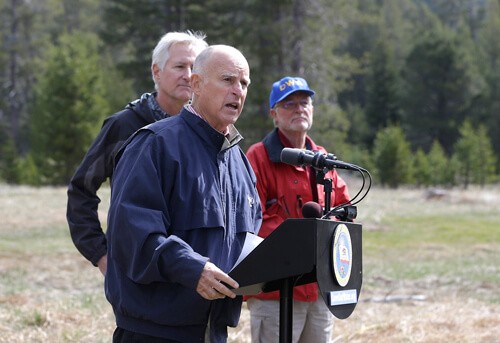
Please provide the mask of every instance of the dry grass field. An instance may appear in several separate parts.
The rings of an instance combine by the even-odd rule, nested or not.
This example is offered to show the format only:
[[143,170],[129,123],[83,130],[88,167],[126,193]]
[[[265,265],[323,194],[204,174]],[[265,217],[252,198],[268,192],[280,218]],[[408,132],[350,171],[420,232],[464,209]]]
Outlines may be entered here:
[[[332,342],[500,342],[500,188],[496,186],[485,189],[451,190],[429,199],[427,190],[409,189],[390,190],[374,188],[358,207],[358,222],[363,223],[363,257],[364,279],[359,302],[354,312],[347,320],[336,320]],[[0,342],[110,342],[114,326],[114,317],[103,295],[103,276],[78,254],[70,239],[65,218],[66,192],[64,188],[35,188],[0,185]],[[247,310],[243,308],[241,324],[230,332],[230,342],[250,342]],[[105,219],[110,189],[102,189],[103,204],[100,214]]]

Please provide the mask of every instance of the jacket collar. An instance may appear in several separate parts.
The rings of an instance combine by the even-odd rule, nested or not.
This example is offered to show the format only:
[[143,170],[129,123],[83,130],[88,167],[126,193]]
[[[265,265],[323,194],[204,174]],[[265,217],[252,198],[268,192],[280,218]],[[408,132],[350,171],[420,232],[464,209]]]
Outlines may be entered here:
[[[270,160],[275,163],[281,163],[281,151],[286,147],[291,147],[285,145],[282,141],[279,133],[278,128],[276,128],[268,134],[262,141],[268,153]],[[316,147],[315,143],[311,140],[308,135],[306,138],[306,148],[309,150],[314,150]]]
[[157,91],[150,93],[145,93],[141,95],[141,97],[127,104],[126,109],[130,109],[136,113],[149,123],[151,123],[171,116],[171,115],[162,110],[156,100]]
[[228,149],[238,144],[242,139],[242,137],[236,128],[232,124],[229,128],[228,134],[226,135],[216,130],[211,126],[202,118],[196,114],[190,111],[184,106],[180,114],[180,115],[196,133],[206,141],[206,142],[215,146],[220,150]]

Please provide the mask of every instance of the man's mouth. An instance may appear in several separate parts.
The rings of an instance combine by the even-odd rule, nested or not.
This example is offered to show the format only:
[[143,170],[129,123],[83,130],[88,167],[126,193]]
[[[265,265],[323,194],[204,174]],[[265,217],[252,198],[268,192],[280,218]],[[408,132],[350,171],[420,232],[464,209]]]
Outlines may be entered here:
[[234,110],[238,110],[239,108],[239,103],[235,102],[231,103],[229,103],[225,105],[225,106],[230,108]]

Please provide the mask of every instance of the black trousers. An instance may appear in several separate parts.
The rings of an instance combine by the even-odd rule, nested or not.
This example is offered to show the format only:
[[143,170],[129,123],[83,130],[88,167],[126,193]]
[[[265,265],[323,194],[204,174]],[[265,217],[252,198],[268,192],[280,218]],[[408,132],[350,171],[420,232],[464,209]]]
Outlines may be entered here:
[[138,333],[133,332],[117,327],[113,334],[113,343],[183,343],[178,341],[162,338],[151,336],[145,335]]

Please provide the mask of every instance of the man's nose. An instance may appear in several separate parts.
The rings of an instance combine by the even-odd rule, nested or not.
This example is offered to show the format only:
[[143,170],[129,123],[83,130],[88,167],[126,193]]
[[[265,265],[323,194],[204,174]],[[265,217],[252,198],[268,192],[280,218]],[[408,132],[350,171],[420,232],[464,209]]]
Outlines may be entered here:
[[246,90],[246,89],[241,83],[237,82],[236,81],[233,87],[233,91],[236,95],[241,96],[245,94]]

